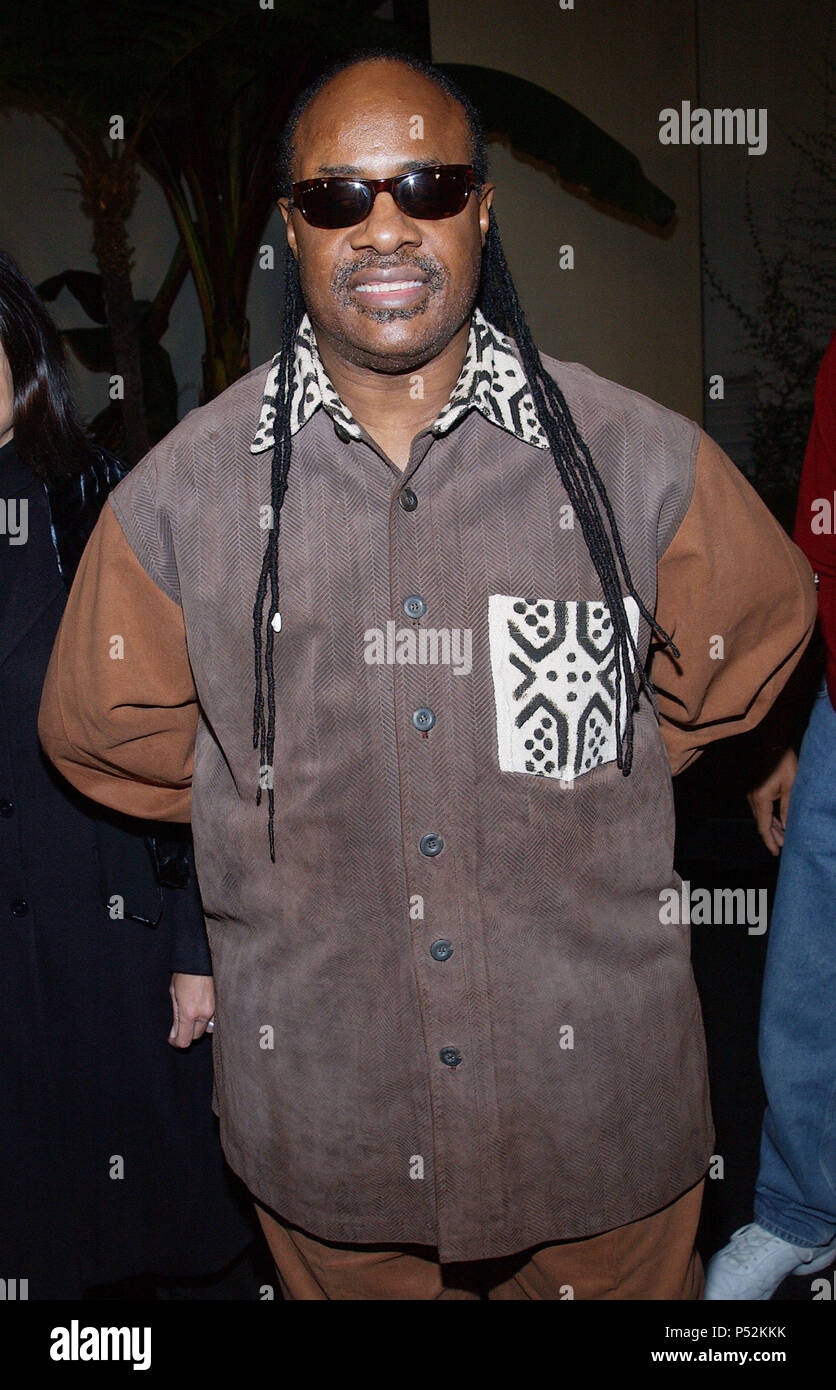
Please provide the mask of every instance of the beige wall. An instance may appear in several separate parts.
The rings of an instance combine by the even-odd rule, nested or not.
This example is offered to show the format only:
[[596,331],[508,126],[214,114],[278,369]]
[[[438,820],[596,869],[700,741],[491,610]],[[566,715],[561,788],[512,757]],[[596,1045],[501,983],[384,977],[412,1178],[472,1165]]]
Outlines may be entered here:
[[[430,0],[433,54],[438,61],[469,62],[500,68],[540,84],[567,100],[638,157],[646,175],[676,202],[680,219],[672,236],[665,240],[601,213],[560,187],[549,175],[520,162],[503,147],[491,146],[491,169],[498,187],[494,203],[512,271],[531,326],[542,349],[560,358],[579,361],[692,417],[701,419],[702,375],[697,154],[693,147],[664,147],[658,141],[660,109],[696,97],[696,50],[693,0],[575,0],[575,10],[560,10],[558,0]],[[557,271],[557,249],[567,242],[575,247],[575,270]]]
[[[696,418],[702,407],[696,161],[693,149],[664,148],[658,143],[658,111],[694,93],[694,40],[692,0],[575,0],[575,11],[562,11],[554,0],[430,0],[434,54],[441,60],[477,62],[500,67],[547,86],[579,108],[638,156],[647,175],[678,203],[680,221],[672,238],[663,241],[592,209],[548,177],[494,145],[491,164],[498,188],[496,205],[508,255],[532,327],[543,350],[587,365]],[[89,248],[90,234],[68,176],[74,171],[72,157],[57,135],[38,119],[16,115],[0,122],[0,240],[35,282],[69,267],[96,269]],[[161,194],[145,177],[130,227],[136,251],[135,294],[149,298],[157,288],[175,246],[176,230]],[[179,384],[181,414],[197,402],[202,331],[193,288],[188,280],[176,304],[166,342]],[[255,269],[250,294],[252,361],[265,361],[277,348],[278,275]],[[89,416],[104,405],[104,379],[74,368],[80,403]],[[88,322],[66,293],[54,308],[61,326]],[[575,247],[575,270],[556,270],[556,249],[566,242]],[[284,235],[276,212],[264,238],[279,247]]]

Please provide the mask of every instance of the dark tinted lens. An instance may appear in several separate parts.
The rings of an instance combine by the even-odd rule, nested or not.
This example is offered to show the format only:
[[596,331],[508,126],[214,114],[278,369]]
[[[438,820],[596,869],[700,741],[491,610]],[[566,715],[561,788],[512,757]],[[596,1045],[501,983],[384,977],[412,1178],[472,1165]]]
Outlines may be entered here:
[[363,185],[348,179],[334,178],[320,181],[300,193],[296,201],[305,219],[312,225],[319,228],[334,229],[346,227],[361,222],[368,214],[370,206],[370,195]]
[[437,220],[452,216],[462,211],[467,202],[469,187],[468,175],[462,170],[446,169],[424,169],[411,174],[397,188],[397,201],[403,211],[416,219]]

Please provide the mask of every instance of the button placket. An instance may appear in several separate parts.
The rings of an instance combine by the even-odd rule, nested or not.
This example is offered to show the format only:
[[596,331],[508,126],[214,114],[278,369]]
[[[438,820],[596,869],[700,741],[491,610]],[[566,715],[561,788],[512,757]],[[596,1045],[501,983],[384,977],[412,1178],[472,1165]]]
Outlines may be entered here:
[[[447,736],[444,701],[449,675],[446,667],[428,663],[395,663],[393,670],[404,855],[409,895],[421,895],[421,917],[409,923],[432,1109],[433,1169],[441,1186],[436,1191],[439,1233],[444,1242],[450,1237],[469,1194],[457,1189],[461,1153],[473,1147],[474,1135],[481,1134],[481,1083],[477,1070],[467,1060],[481,1053],[471,1034],[470,973],[466,966],[466,942],[458,939],[461,926],[461,861],[455,850],[462,828],[449,818],[444,752]],[[421,503],[410,513],[399,499],[390,512],[390,578],[393,615],[400,609],[418,633],[425,627],[444,629],[451,620],[436,596],[438,576],[426,549],[432,515],[432,476],[420,483]]]

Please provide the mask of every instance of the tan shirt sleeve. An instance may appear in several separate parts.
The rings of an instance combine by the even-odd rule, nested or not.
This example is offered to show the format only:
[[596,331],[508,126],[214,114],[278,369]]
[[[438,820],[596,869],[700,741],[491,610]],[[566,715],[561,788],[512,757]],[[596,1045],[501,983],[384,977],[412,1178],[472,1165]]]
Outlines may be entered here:
[[188,821],[198,704],[187,652],[182,609],[152,581],[132,551],[111,505],[106,502],[82,557],[57,634],[44,685],[38,727],[44,750],[63,775],[81,792],[104,805],[130,815],[157,820]]
[[702,432],[696,458],[694,487],[687,513],[659,563],[656,620],[681,650],[678,661],[666,650],[657,651],[650,674],[658,694],[660,725],[674,775],[687,767],[710,741],[752,729],[767,714],[798,662],[813,631],[816,614],[816,596],[812,568],[741,473],[715,442]]

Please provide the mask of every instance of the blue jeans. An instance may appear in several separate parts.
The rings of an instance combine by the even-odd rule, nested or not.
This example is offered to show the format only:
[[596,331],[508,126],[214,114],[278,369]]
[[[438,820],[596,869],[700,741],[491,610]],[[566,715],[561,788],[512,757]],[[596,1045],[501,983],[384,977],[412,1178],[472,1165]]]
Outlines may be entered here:
[[836,716],[822,682],[802,744],[797,777],[792,790],[770,929],[760,1020],[760,1063],[768,1102],[763,1124],[759,1171],[755,1199],[755,1220],[769,1231],[799,1246],[826,1245],[836,1234]]

